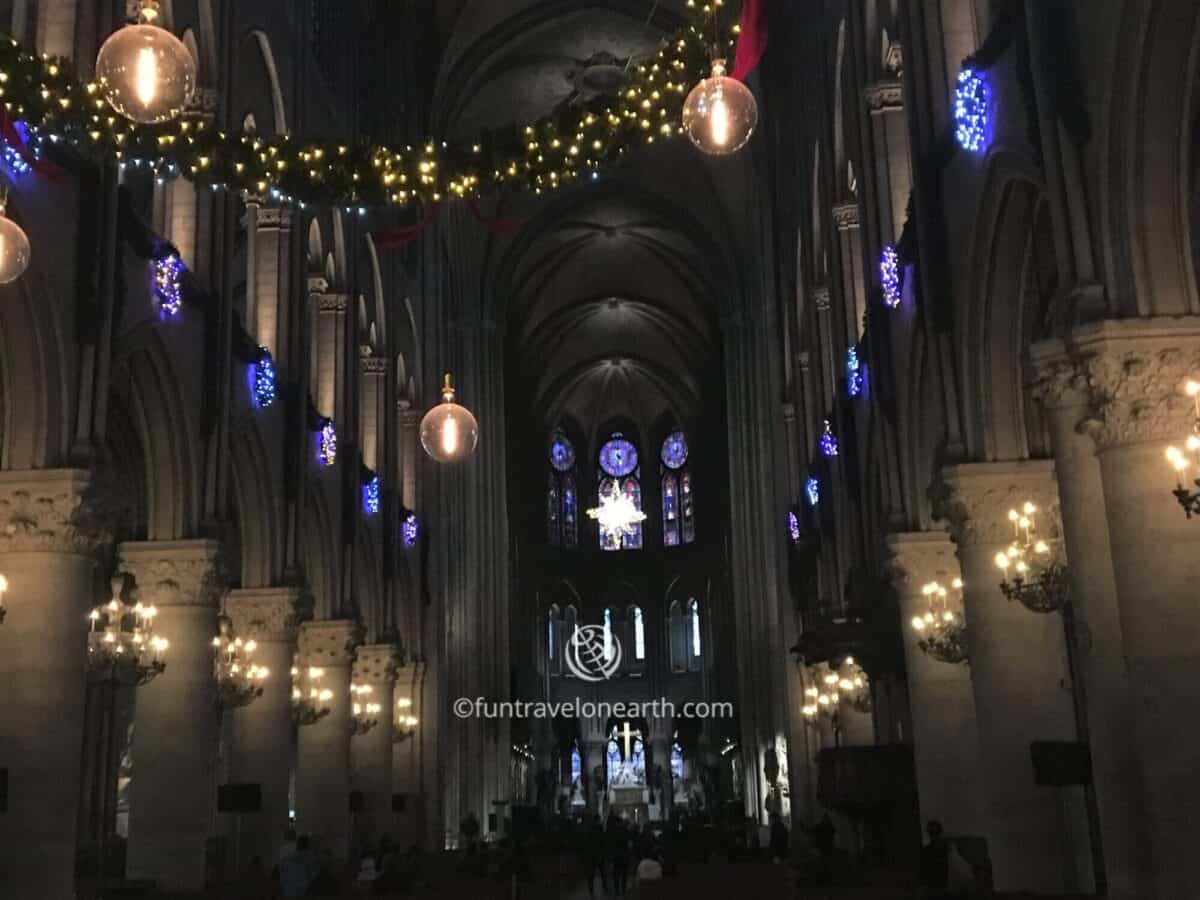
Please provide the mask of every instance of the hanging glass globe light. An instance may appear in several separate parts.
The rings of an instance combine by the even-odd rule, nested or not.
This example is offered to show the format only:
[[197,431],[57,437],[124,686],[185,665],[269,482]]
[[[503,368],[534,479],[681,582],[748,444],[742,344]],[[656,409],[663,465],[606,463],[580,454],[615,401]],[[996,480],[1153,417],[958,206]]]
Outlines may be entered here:
[[0,191],[0,284],[7,284],[13,282],[25,272],[29,264],[31,250],[28,237],[20,226],[5,215],[7,198],[5,192]]
[[156,124],[175,118],[184,110],[194,92],[197,75],[196,62],[183,42],[156,23],[160,13],[158,0],[141,0],[137,22],[122,28],[109,37],[100,49],[96,64],[96,77],[107,100],[118,113],[139,124]]
[[423,447],[430,457],[441,463],[455,463],[468,458],[475,450],[478,440],[478,423],[470,411],[455,402],[455,395],[451,375],[447,372],[442,390],[443,402],[430,410],[422,420],[420,433]]
[[712,65],[712,75],[699,83],[688,96],[683,107],[682,122],[684,130],[694,145],[704,152],[713,155],[729,155],[741,149],[749,140],[757,124],[758,116],[757,104],[752,92],[741,82],[727,75],[725,60],[716,58]]

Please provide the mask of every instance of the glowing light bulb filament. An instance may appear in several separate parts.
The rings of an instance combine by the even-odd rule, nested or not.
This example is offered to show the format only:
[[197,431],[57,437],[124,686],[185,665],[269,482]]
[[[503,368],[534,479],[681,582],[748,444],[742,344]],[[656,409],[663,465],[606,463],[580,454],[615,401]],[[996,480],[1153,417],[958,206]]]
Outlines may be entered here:
[[159,78],[157,57],[153,49],[147,48],[142,48],[138,55],[136,66],[136,91],[138,99],[144,107],[149,107],[155,100],[157,96]]
[[453,416],[448,415],[445,419],[443,424],[441,437],[443,450],[447,455],[452,455],[457,452],[459,441],[459,428],[457,423]]
[[729,111],[722,97],[718,95],[714,100],[710,118],[712,141],[718,146],[722,147],[728,144],[730,130]]

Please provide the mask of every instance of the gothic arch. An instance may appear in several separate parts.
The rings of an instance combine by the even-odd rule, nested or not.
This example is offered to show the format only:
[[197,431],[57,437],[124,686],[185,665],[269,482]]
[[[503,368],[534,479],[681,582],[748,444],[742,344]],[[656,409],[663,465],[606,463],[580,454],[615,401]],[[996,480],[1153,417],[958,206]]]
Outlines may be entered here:
[[1190,167],[1196,141],[1194,128],[1200,117],[1200,7],[1191,0],[1142,0],[1126,3],[1119,26],[1117,51],[1112,70],[1124,75],[1110,80],[1111,98],[1099,145],[1108,147],[1100,179],[1104,250],[1109,277],[1110,305],[1122,316],[1200,314],[1200,301],[1192,234],[1200,225],[1188,216]]
[[324,497],[320,481],[310,478],[305,490],[306,500],[301,528],[302,556],[305,574],[314,599],[314,617],[318,619],[334,618],[341,614],[340,603],[340,569],[331,536],[338,533]]
[[283,542],[286,533],[282,521],[283,502],[271,489],[280,483],[256,423],[251,422],[231,436],[231,473],[236,509],[229,511],[238,517],[238,532],[241,537],[241,587],[250,588],[271,586],[282,576]]
[[386,604],[386,599],[380,576],[378,547],[374,530],[360,522],[356,543],[355,574],[355,604],[369,642],[379,641],[391,623]]
[[282,135],[288,133],[287,114],[277,65],[269,37],[263,31],[253,30],[248,37],[256,43],[268,84],[274,133]]

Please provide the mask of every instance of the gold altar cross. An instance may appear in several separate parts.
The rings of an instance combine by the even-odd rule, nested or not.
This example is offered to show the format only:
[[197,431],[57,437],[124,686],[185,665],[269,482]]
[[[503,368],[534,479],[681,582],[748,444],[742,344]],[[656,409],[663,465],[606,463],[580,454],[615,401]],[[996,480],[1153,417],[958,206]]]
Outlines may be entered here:
[[641,738],[641,731],[636,729],[631,729],[630,723],[626,721],[623,726],[623,730],[620,733],[624,740],[624,759],[628,762],[632,762],[631,751],[632,738]]

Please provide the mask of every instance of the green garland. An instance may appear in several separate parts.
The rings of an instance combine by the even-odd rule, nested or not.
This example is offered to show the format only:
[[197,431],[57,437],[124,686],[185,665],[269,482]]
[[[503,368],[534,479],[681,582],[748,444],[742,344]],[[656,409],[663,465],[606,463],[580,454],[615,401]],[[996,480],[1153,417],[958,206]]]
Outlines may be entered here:
[[[468,146],[431,140],[416,146],[392,147],[218,131],[202,118],[189,115],[159,126],[138,126],[111,109],[97,83],[81,83],[64,60],[39,57],[10,38],[0,40],[0,97],[11,121],[23,120],[42,143],[65,144],[94,159],[112,158],[153,171],[161,177],[182,176],[198,184],[282,203],[350,208],[427,204],[503,188],[542,192],[590,178],[637,147],[677,136],[684,99],[695,83],[708,74],[714,16],[723,0],[715,0],[715,5],[688,3],[695,21],[665,40],[655,59],[631,66],[619,95],[560,110],[525,127],[515,125],[486,134]],[[727,41],[731,47],[738,29],[734,26]]]

